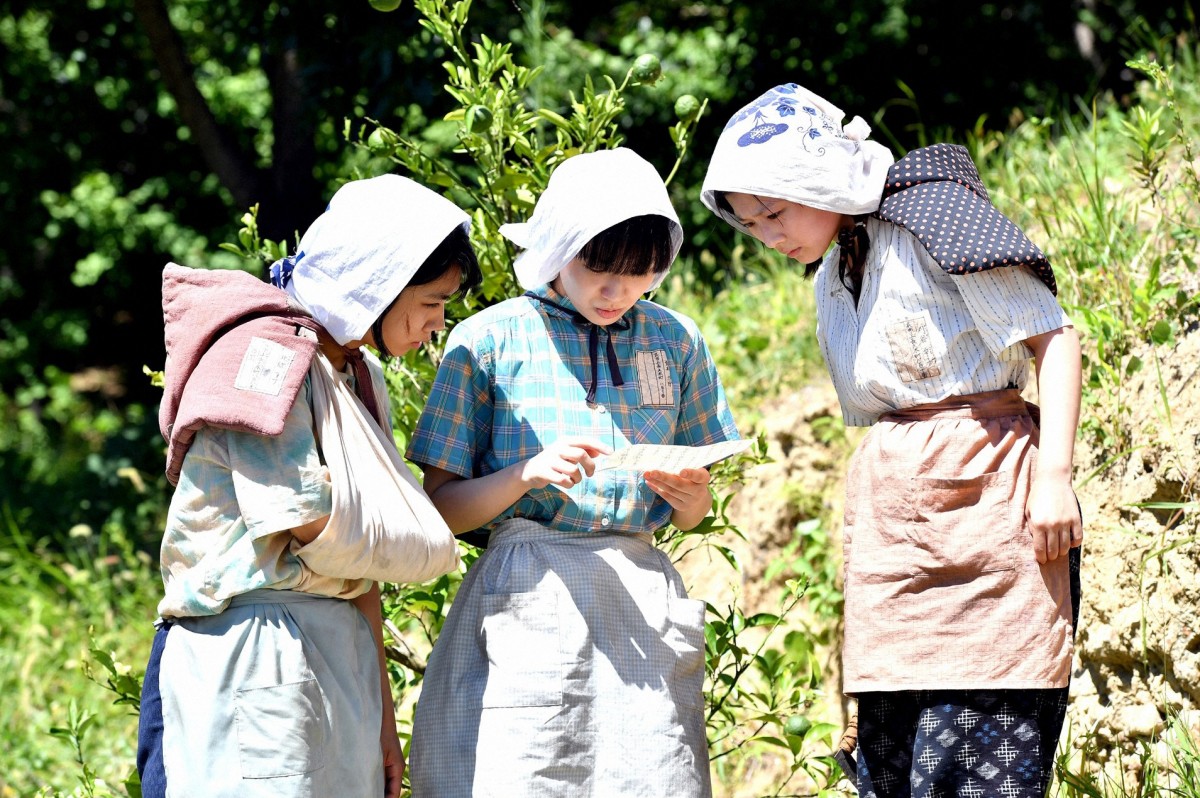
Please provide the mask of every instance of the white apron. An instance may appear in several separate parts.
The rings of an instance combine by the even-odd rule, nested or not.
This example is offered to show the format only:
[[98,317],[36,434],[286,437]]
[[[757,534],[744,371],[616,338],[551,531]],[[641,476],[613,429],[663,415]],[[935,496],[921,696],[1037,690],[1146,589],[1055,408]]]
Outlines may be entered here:
[[384,784],[380,742],[381,698],[377,650],[368,622],[353,604],[343,600],[290,591],[258,590],[234,598],[229,608],[218,615],[178,619],[169,632],[161,660],[160,683],[163,717],[163,752],[169,798],[380,798]]

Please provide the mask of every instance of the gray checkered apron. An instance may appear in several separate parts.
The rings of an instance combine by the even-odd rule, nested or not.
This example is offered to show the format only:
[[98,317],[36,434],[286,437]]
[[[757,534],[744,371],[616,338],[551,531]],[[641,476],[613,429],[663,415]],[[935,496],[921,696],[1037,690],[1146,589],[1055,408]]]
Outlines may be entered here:
[[526,519],[511,519],[492,531],[488,548],[467,573],[432,653],[416,709],[409,764],[414,798],[571,796],[703,798],[711,794],[702,693],[704,674],[703,601],[688,599],[680,576],[648,534],[626,535],[554,531]]

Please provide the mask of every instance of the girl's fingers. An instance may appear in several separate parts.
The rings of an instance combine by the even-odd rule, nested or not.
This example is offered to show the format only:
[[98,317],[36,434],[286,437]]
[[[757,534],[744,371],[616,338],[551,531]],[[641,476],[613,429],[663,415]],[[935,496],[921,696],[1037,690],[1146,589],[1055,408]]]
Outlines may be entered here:
[[598,440],[590,438],[578,438],[576,439],[568,439],[564,442],[566,446],[584,450],[587,455],[593,457],[612,453],[612,448]]

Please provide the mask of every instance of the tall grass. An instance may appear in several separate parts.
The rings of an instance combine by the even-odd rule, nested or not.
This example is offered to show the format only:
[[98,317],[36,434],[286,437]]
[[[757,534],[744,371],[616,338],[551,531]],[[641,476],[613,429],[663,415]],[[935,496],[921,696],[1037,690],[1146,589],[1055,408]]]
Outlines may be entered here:
[[1072,729],[1067,730],[1068,743],[1061,751],[1056,761],[1056,780],[1050,798],[1150,798],[1160,796],[1176,798],[1200,798],[1200,741],[1179,714],[1172,714],[1165,730],[1154,740],[1142,740],[1131,746],[1122,757],[1110,762],[1110,767],[1087,767],[1089,760],[1094,760],[1101,754],[1089,734],[1072,741]]
[[1060,297],[1086,340],[1084,433],[1098,449],[1115,454],[1125,452],[1130,444],[1131,412],[1130,379],[1145,366],[1145,346],[1171,344],[1181,330],[1195,324],[1200,316],[1196,253],[1200,242],[1200,184],[1193,161],[1200,100],[1196,90],[1198,71],[1194,46],[1170,47],[1164,44],[1159,55],[1130,60],[1130,66],[1146,74],[1136,105],[1126,110],[1111,101],[1097,101],[1072,118],[1028,120],[990,145],[983,169],[1001,207],[1045,243],[1060,280]]
[[[78,788],[81,795],[104,794],[107,785],[122,785],[133,767],[137,718],[130,707],[114,705],[114,695],[92,680],[107,677],[84,670],[95,663],[90,648],[115,653],[116,668],[138,673],[144,666],[153,630],[150,623],[161,584],[146,555],[135,552],[120,529],[112,528],[98,532],[80,526],[71,531],[71,550],[65,555],[51,553],[42,541],[29,540],[5,510],[0,509],[0,534],[8,545],[0,551],[0,796],[56,795]],[[65,731],[74,728],[77,740]]]

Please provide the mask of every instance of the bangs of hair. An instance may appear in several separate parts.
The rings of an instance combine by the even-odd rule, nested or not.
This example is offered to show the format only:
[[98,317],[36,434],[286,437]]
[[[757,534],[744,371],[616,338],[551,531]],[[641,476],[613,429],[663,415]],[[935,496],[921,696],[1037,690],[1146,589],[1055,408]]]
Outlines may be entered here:
[[577,255],[591,271],[626,276],[640,276],[650,273],[658,274],[666,271],[670,265],[672,257],[672,247],[671,234],[674,223],[665,217],[658,215],[643,215],[628,219],[610,227],[592,238]]

